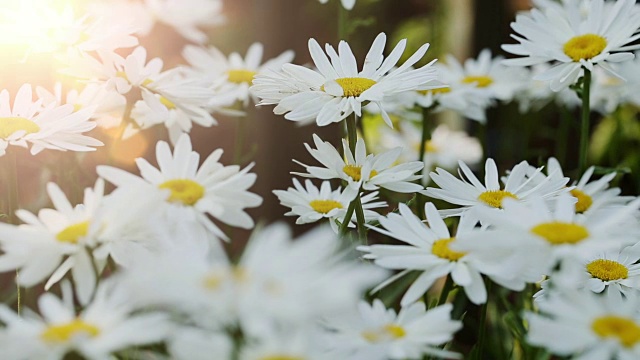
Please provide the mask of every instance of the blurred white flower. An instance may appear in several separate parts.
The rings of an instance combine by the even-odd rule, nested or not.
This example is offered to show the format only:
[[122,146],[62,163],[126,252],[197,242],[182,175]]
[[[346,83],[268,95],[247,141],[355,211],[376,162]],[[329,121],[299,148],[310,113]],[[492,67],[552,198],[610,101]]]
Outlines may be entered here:
[[591,106],[594,110],[599,112],[604,115],[612,113],[621,105],[628,104],[640,106],[640,61],[637,57],[633,60],[620,63],[612,64],[611,67],[618,76],[614,76],[610,73],[599,68],[594,69],[591,91]]
[[[342,5],[345,9],[350,10],[352,10],[356,2],[356,0],[341,0]],[[327,0],[318,0],[321,2],[319,3],[325,4],[329,1]]]

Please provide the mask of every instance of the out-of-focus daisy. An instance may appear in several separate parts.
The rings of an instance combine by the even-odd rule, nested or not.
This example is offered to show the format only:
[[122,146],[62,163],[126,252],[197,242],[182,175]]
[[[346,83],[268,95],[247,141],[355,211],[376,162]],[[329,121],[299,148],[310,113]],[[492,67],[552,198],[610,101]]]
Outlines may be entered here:
[[[232,93],[236,100],[241,102],[246,107],[252,97],[249,88],[252,84],[255,75],[268,73],[272,71],[278,71],[283,64],[291,62],[294,57],[293,51],[289,50],[272,59],[262,63],[264,49],[262,43],[255,43],[250,46],[244,59],[236,52],[231,53],[228,58],[215,47],[204,48],[191,45],[187,45],[182,52],[183,57],[198,73],[212,83],[225,79],[216,89],[218,93]],[[254,102],[258,101],[254,97]]]
[[638,49],[638,45],[630,45],[639,37],[636,33],[640,25],[640,15],[636,8],[634,0],[620,0],[613,3],[606,3],[602,0],[595,0],[590,2],[586,16],[580,16],[580,2],[576,1],[562,2],[562,11],[554,7],[548,7],[541,10],[533,9],[528,13],[518,15],[510,27],[519,35],[512,36],[520,43],[501,46],[505,51],[522,57],[503,61],[506,65],[526,66],[549,62],[555,62],[551,68],[539,75],[536,79],[550,81],[551,90],[558,91],[575,83],[583,72],[582,67],[592,71],[595,64],[616,75],[609,63],[621,62],[633,59],[634,55],[630,50]]
[[198,28],[215,26],[224,22],[224,17],[222,13],[223,4],[222,0],[144,0],[147,10],[152,13],[154,18],[158,21],[170,26],[177,32],[185,38],[190,41],[201,44],[206,42],[208,38],[207,34]]
[[510,172],[505,181],[504,189],[500,186],[498,170],[493,159],[489,158],[485,164],[485,184],[483,185],[464,162],[460,161],[459,166],[467,180],[456,178],[448,172],[440,168],[430,174],[431,178],[441,189],[429,187],[423,193],[428,196],[462,206],[462,207],[446,213],[450,215],[456,215],[473,208],[488,209],[502,209],[503,200],[508,198],[520,201],[525,201],[532,197],[552,198],[563,192],[569,191],[564,187],[570,179],[553,176],[547,177],[532,187],[527,185],[533,180],[527,176],[529,166],[526,160],[516,165]]
[[621,105],[630,104],[640,107],[640,60],[636,57],[634,60],[610,65],[619,77],[611,75],[610,73],[598,68],[594,69],[590,104],[593,109],[605,115],[612,113]]
[[237,165],[225,166],[218,162],[222,154],[222,149],[216,150],[207,157],[198,169],[199,154],[192,150],[190,138],[183,134],[178,140],[172,155],[168,142],[161,141],[157,143],[156,153],[159,169],[155,168],[144,159],[140,158],[136,159],[142,178],[119,169],[107,166],[100,166],[96,169],[99,175],[119,187],[145,185],[159,192],[167,192],[164,211],[165,220],[170,224],[187,223],[202,227],[216,237],[227,239],[223,232],[206,215],[210,215],[216,219],[230,225],[245,228],[253,228],[254,222],[244,209],[259,206],[262,201],[261,197],[246,190],[256,181],[256,175],[249,172],[251,165],[242,170]]
[[550,102],[555,102],[557,105],[566,109],[572,109],[581,106],[581,101],[576,92],[568,88],[558,91],[552,91],[546,81],[537,80],[537,75],[546,72],[551,66],[545,62],[531,67],[531,71],[529,75],[528,84],[522,88],[515,94],[515,98],[518,103],[520,112],[525,113],[539,110]]
[[638,298],[634,296],[626,299],[599,296],[587,291],[565,293],[561,295],[551,297],[545,301],[538,304],[541,314],[528,313],[526,318],[529,324],[529,331],[526,339],[531,345],[543,347],[553,354],[583,359],[622,359],[629,360],[638,358],[640,354],[640,323],[637,310],[639,305]]
[[41,101],[33,101],[32,87],[28,84],[23,84],[17,92],[12,106],[10,102],[10,96],[7,90],[0,91],[0,156],[4,155],[9,144],[27,148],[31,143],[31,153],[35,155],[45,149],[68,151],[94,151],[96,146],[103,146],[102,142],[82,134],[95,128],[96,123],[90,119],[94,109],[88,108],[74,112],[74,106],[69,104],[60,106],[51,105],[45,108],[41,108]]
[[[331,228],[335,231],[339,230],[334,220],[343,221],[350,203],[356,196],[360,190],[349,186],[343,190],[339,188],[335,190],[331,190],[331,184],[327,181],[323,181],[319,189],[309,180],[305,180],[305,186],[303,187],[298,180],[293,178],[294,188],[289,188],[286,190],[274,190],[273,192],[278,198],[283,206],[289,207],[292,209],[284,215],[291,216],[298,216],[295,223],[299,224],[312,223],[324,218],[330,219]],[[383,201],[375,201],[379,192],[375,191],[361,197],[366,222],[377,218],[379,214],[370,209],[385,207],[386,203]],[[356,218],[354,214],[348,226],[353,227]]]
[[61,300],[51,294],[43,294],[38,301],[41,317],[29,311],[22,317],[16,314],[4,304],[0,305],[0,318],[7,326],[0,330],[0,342],[3,358],[8,360],[27,359],[41,359],[62,360],[67,353],[74,351],[89,359],[107,359],[115,352],[136,346],[147,345],[163,341],[172,328],[166,314],[154,313],[133,314],[135,309],[127,297],[111,283],[100,287],[93,301],[80,313],[76,313],[70,292]]
[[535,198],[526,203],[506,199],[503,204],[504,211],[500,212],[477,211],[477,216],[487,223],[492,225],[493,229],[477,233],[457,239],[453,247],[455,251],[475,252],[479,257],[492,258],[495,262],[507,261],[514,256],[520,258],[522,267],[529,269],[533,281],[539,280],[541,276],[550,274],[554,266],[563,261],[588,261],[601,252],[618,249],[622,246],[635,243],[638,235],[638,227],[633,216],[640,206],[640,200],[636,200],[625,206],[604,214],[576,214],[574,198],[568,194],[561,194],[552,208],[541,198]]
[[386,42],[386,35],[382,33],[376,37],[368,54],[362,70],[358,72],[358,65],[349,45],[343,41],[339,42],[338,53],[330,44],[325,47],[326,54],[314,38],[309,40],[309,51],[318,71],[291,64],[283,65],[282,72],[275,74],[256,75],[252,90],[261,100],[260,105],[275,104],[274,113],[280,115],[285,114],[285,119],[306,122],[315,120],[319,126],[341,121],[353,113],[361,117],[363,103],[372,102],[378,106],[385,121],[391,127],[391,120],[382,105],[386,96],[412,90],[426,90],[441,86],[436,80],[436,70],[431,66],[434,61],[417,69],[410,68],[416,63],[421,60],[428,48],[428,44],[423,45],[401,66],[395,67],[406,46],[406,39],[399,42],[386,60],[383,54]]
[[260,336],[242,350],[239,359],[244,360],[285,359],[326,360],[335,359],[323,349],[321,340],[322,333],[311,324],[311,326],[301,326],[284,330],[275,330],[267,334]]
[[[447,227],[432,203],[426,203],[425,208],[429,228],[403,204],[399,205],[399,214],[390,213],[385,217],[380,217],[379,221],[383,228],[370,227],[374,230],[401,241],[408,245],[382,245],[360,246],[359,250],[367,252],[363,258],[375,260],[375,264],[388,269],[403,270],[402,275],[397,275],[381,284],[378,288],[388,285],[392,281],[413,270],[422,272],[407,291],[401,301],[401,305],[405,306],[419,300],[433,284],[438,279],[444,276],[450,275],[455,283],[463,287],[467,296],[473,303],[478,304],[486,302],[487,295],[481,275],[469,260],[465,253],[453,251],[449,248],[449,244],[456,239],[451,236]],[[459,233],[467,232],[474,228],[475,222],[462,221],[458,229]]]
[[404,307],[396,314],[395,310],[386,308],[379,299],[375,299],[372,305],[362,301],[358,307],[358,313],[353,316],[345,316],[328,322],[327,326],[332,332],[327,335],[328,351],[337,359],[368,359],[372,360],[403,359],[420,359],[427,355],[443,358],[461,358],[460,354],[440,349],[438,346],[444,344],[452,339],[455,332],[462,328],[462,322],[451,319],[452,304],[446,304],[427,311],[423,302],[414,303]]
[[393,191],[405,193],[413,193],[424,188],[412,182],[421,177],[415,173],[422,169],[422,164],[416,161],[399,164],[394,166],[403,151],[402,147],[397,147],[381,154],[375,155],[371,154],[367,155],[364,141],[361,137],[356,142],[355,157],[350,151],[347,141],[343,139],[343,147],[346,160],[342,157],[336,149],[328,142],[323,142],[315,133],[313,137],[316,149],[312,149],[308,144],[304,144],[310,154],[325,167],[319,167],[311,166],[300,163],[309,173],[293,173],[300,176],[317,178],[322,180],[337,179],[347,181],[350,186],[356,189],[376,190],[381,187]]
[[72,104],[75,110],[91,107],[95,109],[91,117],[96,120],[98,126],[104,128],[110,128],[118,126],[121,122],[125,111],[126,103],[126,98],[122,95],[114,91],[109,91],[97,84],[89,83],[80,91],[73,89],[68,91],[65,98],[63,98],[62,91],[62,83],[56,83],[53,93],[41,87],[36,87],[36,92],[40,100],[42,100],[42,105],[46,107],[52,104],[59,106],[65,104]]
[[[356,2],[356,0],[341,0],[342,5],[345,9],[350,10],[352,10]],[[321,2],[319,3],[325,4],[329,1],[327,0],[318,0]]]
[[212,331],[189,326],[176,327],[167,341],[167,347],[172,359],[179,360],[209,360],[213,358],[218,359],[230,359],[233,349],[232,341],[226,333],[219,331]]

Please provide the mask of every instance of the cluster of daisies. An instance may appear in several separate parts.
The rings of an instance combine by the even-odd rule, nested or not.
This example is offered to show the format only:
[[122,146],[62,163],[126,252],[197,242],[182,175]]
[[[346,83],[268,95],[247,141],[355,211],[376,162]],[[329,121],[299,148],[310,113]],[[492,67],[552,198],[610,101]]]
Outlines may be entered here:
[[[518,340],[558,355],[589,359],[634,359],[640,356],[640,200],[613,186],[615,172],[596,178],[593,166],[572,182],[554,157],[541,167],[523,161],[502,172],[492,158],[487,159],[480,179],[472,170],[483,158],[482,146],[471,136],[443,125],[428,127],[428,114],[448,110],[484,124],[488,107],[516,100],[524,112],[553,100],[566,107],[590,101],[593,109],[606,114],[627,103],[637,104],[635,42],[640,36],[640,9],[633,0],[535,0],[535,9],[518,15],[512,26],[517,44],[504,45],[504,50],[520,57],[506,60],[486,50],[463,63],[448,55],[443,63],[425,60],[429,44],[421,46],[401,63],[408,42],[402,40],[386,55],[387,35],[377,34],[364,60],[359,62],[346,41],[322,47],[314,38],[307,43],[313,66],[294,65],[291,50],[263,63],[263,46],[255,42],[243,56],[202,45],[209,41],[202,28],[222,23],[222,0],[146,0],[142,1],[97,1],[79,18],[70,10],[41,12],[59,26],[37,31],[43,38],[32,52],[53,52],[64,65],[60,72],[79,80],[78,87],[67,91],[22,85],[12,102],[8,90],[0,92],[0,156],[12,145],[29,147],[34,154],[46,149],[88,152],[103,144],[86,133],[97,127],[118,127],[124,137],[155,126],[167,127],[170,141],[157,141],[155,163],[137,158],[137,175],[112,166],[98,166],[95,186],[85,189],[82,203],[73,205],[55,182],[45,186],[52,206],[33,212],[21,208],[15,214],[22,224],[0,223],[0,271],[14,273],[17,286],[46,292],[37,299],[37,311],[25,308],[18,288],[18,309],[0,304],[0,358],[5,359],[128,359],[133,358],[277,360],[463,358],[464,349],[451,340],[463,326],[459,297],[484,308],[492,299],[491,282],[534,304],[516,315],[526,334]],[[314,163],[299,162],[292,188],[272,191],[298,224],[324,223],[296,239],[286,224],[257,225],[247,211],[262,204],[262,198],[249,190],[257,180],[251,166],[223,165],[219,148],[201,160],[188,135],[194,123],[205,128],[216,124],[213,114],[242,116],[251,104],[274,105],[273,113],[301,124],[344,127],[347,136],[338,147],[316,135],[304,146]],[[138,41],[157,21],[170,26],[190,42],[181,53],[187,63],[164,71],[162,59],[151,57]],[[230,256],[226,248],[233,239],[233,228],[256,229],[239,257]],[[592,74],[590,99],[575,90]],[[342,6],[351,11],[356,0],[342,0]],[[524,290],[539,289],[531,298]]]

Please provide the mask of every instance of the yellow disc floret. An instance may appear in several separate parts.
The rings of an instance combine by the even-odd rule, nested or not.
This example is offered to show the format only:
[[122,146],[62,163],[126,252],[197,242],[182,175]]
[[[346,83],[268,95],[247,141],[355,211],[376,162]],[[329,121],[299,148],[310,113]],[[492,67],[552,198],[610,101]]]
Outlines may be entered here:
[[593,202],[592,198],[589,195],[578,189],[574,189],[570,191],[571,195],[578,199],[575,205],[575,211],[578,213],[582,213],[589,209],[591,206]]
[[578,62],[581,60],[587,60],[597,56],[607,47],[607,41],[604,37],[594,34],[585,34],[583,35],[575,36],[565,43],[563,49],[564,53],[571,58],[574,62]]
[[0,138],[5,139],[9,138],[13,134],[18,131],[23,131],[27,134],[40,132],[40,127],[34,122],[28,119],[20,117],[0,117]]
[[87,235],[89,227],[89,221],[85,221],[68,226],[61,231],[56,234],[56,240],[63,242],[75,244],[83,237]]
[[164,96],[160,96],[159,99],[162,104],[168,109],[171,110],[176,109],[176,107],[175,103],[174,103],[165,97]]
[[552,245],[575,244],[580,242],[589,236],[589,232],[584,226],[577,224],[554,221],[537,225],[531,229],[531,232],[542,237]]
[[195,181],[188,179],[172,179],[174,180],[169,180],[157,186],[161,189],[168,189],[172,191],[168,201],[177,203],[181,203],[185,205],[192,206],[196,204],[205,194],[205,188]]
[[452,261],[456,261],[466,255],[465,253],[461,252],[457,252],[450,249],[449,246],[450,243],[456,239],[454,238],[450,238],[446,239],[441,239],[437,240],[433,243],[431,253],[443,259],[446,259]]
[[463,78],[461,81],[468,84],[475,83],[476,87],[481,88],[487,87],[493,83],[493,79],[491,77],[487,76],[471,76],[471,75]]
[[234,69],[227,72],[228,77],[228,81],[234,83],[241,84],[243,83],[252,84],[254,76],[258,73],[254,71],[242,69]]
[[626,279],[628,276],[628,268],[624,265],[616,261],[604,259],[598,259],[593,261],[586,265],[587,270],[592,277],[597,278],[604,281],[610,281]]
[[360,96],[363,92],[367,90],[377,83],[375,81],[367,78],[351,77],[344,78],[339,78],[334,80],[340,85],[343,90],[343,97],[356,97]]
[[362,332],[361,334],[364,339],[370,343],[379,343],[385,341],[391,341],[396,340],[402,338],[406,336],[406,331],[402,326],[395,324],[388,324],[377,330],[371,330]]
[[44,341],[51,343],[64,343],[68,342],[77,336],[82,336],[91,338],[99,335],[100,331],[98,328],[79,319],[76,319],[65,324],[57,325],[52,325],[48,327],[42,332],[41,337]]
[[312,208],[317,212],[324,214],[326,214],[335,209],[339,209],[343,208],[342,204],[340,202],[333,200],[314,200],[309,203]]
[[[361,179],[361,166],[353,165],[347,165],[343,167],[343,172],[350,177],[355,181],[360,181]],[[369,175],[369,180],[378,174],[376,170],[372,170]]]
[[592,322],[592,330],[598,335],[603,338],[616,338],[624,346],[628,348],[634,347],[640,340],[640,327],[631,319],[614,315],[610,315],[597,318]]
[[482,193],[478,196],[478,199],[486,204],[495,208],[502,208],[502,201],[506,198],[518,199],[516,195],[515,195],[510,192],[502,190],[489,190]]

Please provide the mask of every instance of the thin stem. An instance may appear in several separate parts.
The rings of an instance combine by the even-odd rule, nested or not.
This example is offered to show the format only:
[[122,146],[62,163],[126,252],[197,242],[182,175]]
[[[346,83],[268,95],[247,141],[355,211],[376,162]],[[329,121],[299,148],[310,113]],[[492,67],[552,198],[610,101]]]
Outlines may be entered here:
[[348,226],[353,215],[355,208],[356,204],[353,200],[349,205],[346,213],[341,225],[340,230],[340,235],[341,237],[345,236],[348,230]]
[[[489,297],[488,296],[486,302],[482,305],[480,318],[479,322],[480,330],[479,328],[478,347],[474,357],[477,359],[483,359],[482,355],[486,334],[486,327],[487,309],[489,301]],[[487,285],[487,294],[491,294],[491,281]]]
[[[358,193],[351,203],[349,207],[350,209],[353,206],[355,210],[357,219],[357,226],[359,238],[362,240],[365,238],[365,231],[366,233],[364,212],[361,201],[360,192],[359,190]],[[356,123],[357,119],[355,113],[353,115],[346,118],[348,141],[350,151],[355,159],[356,154],[357,132]],[[351,218],[346,216],[345,217],[343,223],[343,227],[347,225]],[[348,211],[346,215],[350,215]]]
[[[6,154],[8,162],[6,171],[8,187],[7,189],[8,199],[8,205],[7,214],[9,223],[16,225],[18,224],[18,220],[16,213],[19,207],[19,183],[18,179],[17,156],[14,149],[10,149]],[[21,314],[22,298],[21,289],[19,279],[19,272],[16,268],[15,277],[17,300],[17,312],[19,316]]]
[[561,119],[560,117],[560,124],[556,139],[556,155],[558,160],[562,166],[566,166],[567,155],[567,147],[568,135],[572,122],[572,117],[569,111],[566,107],[562,106],[560,108]]
[[452,278],[450,275],[448,275],[441,291],[439,299],[437,305],[438,306],[445,304],[446,301],[450,292],[453,288],[454,286]]
[[582,111],[580,144],[579,171],[579,175],[584,173],[587,163],[587,158],[589,139],[589,127],[590,105],[590,93],[591,75],[591,71],[585,68],[584,73],[582,92]]
[[233,163],[236,164],[241,165],[243,148],[244,147],[245,127],[246,120],[243,116],[237,119],[236,132]]
[[[430,128],[428,125],[429,116],[431,109],[431,107],[427,108],[422,108],[422,130],[421,141],[419,151],[419,162],[424,164],[424,160],[427,149],[427,143],[430,139]],[[416,212],[421,219],[425,218],[424,210],[425,196],[421,194],[417,194],[416,208]],[[423,167],[420,172],[420,179],[418,180],[422,185],[424,182],[425,172],[430,170]]]
[[348,11],[344,8],[340,2],[336,1],[338,9],[338,40],[348,41],[348,32],[347,28],[348,16]]

